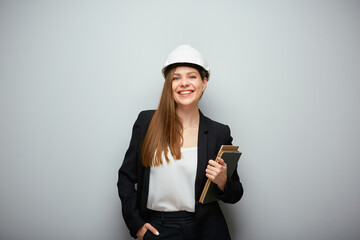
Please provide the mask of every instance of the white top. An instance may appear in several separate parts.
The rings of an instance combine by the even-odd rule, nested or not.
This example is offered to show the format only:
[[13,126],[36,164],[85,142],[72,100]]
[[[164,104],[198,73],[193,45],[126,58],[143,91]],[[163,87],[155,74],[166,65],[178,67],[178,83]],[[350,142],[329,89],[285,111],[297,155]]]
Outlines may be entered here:
[[195,212],[195,181],[197,166],[197,147],[193,147],[189,148],[181,148],[181,160],[174,160],[170,152],[168,153],[169,163],[167,163],[163,155],[163,164],[155,167],[150,167],[149,191],[147,205],[148,209],[159,211],[179,211],[183,210],[191,212]]

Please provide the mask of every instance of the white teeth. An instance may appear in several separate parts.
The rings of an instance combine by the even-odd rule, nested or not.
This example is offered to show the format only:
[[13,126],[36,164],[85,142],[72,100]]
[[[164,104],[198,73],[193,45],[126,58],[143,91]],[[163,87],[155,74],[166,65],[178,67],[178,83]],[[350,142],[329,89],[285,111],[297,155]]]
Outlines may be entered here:
[[190,91],[184,91],[179,93],[182,95],[189,94],[192,92]]

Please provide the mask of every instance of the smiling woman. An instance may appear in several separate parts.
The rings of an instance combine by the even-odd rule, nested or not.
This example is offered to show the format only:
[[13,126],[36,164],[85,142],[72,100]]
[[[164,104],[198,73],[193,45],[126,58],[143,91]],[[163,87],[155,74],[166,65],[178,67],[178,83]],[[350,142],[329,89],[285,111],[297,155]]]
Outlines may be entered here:
[[200,52],[188,45],[181,45],[169,55],[162,72],[165,79],[164,85],[158,108],[154,111],[144,111],[140,113],[134,125],[131,142],[119,171],[118,192],[121,199],[123,216],[132,236],[142,239],[205,239],[209,240],[221,239],[225,240],[230,239],[230,234],[223,214],[217,201],[203,205],[198,202],[207,177],[218,186],[219,199],[228,203],[236,203],[242,197],[243,191],[237,171],[231,176],[227,176],[227,165],[222,159],[214,160],[221,145],[230,145],[232,141],[229,127],[205,117],[199,110],[199,102],[207,86],[210,70],[205,60]]
[[182,66],[178,66],[173,75],[172,88],[173,92],[173,96],[177,106],[177,109],[184,108],[194,108],[194,105],[197,105],[202,95],[206,88],[207,82],[207,78],[203,78],[200,74],[198,70],[192,67]]

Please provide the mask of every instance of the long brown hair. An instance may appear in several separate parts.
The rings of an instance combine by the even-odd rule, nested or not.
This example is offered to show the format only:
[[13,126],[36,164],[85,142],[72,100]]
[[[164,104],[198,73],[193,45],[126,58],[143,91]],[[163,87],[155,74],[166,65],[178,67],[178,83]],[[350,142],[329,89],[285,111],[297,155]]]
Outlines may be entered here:
[[182,133],[182,124],[175,111],[176,109],[176,104],[172,92],[172,87],[173,75],[176,69],[177,68],[172,68],[166,76],[158,108],[155,112],[150,123],[144,139],[141,152],[142,160],[142,164],[145,166],[157,166],[162,164],[162,153],[168,163],[169,162],[168,153],[168,149],[174,158],[175,159],[181,159]]

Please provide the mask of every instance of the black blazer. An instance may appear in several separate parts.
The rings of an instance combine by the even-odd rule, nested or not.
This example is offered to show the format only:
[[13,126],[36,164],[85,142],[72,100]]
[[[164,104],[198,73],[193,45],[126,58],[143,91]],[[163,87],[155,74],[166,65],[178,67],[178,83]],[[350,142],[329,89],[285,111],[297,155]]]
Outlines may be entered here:
[[[122,203],[122,211],[125,222],[130,231],[130,235],[135,238],[138,230],[148,221],[147,212],[147,204],[149,185],[149,176],[150,168],[142,165],[140,153],[141,145],[149,124],[155,110],[148,110],[140,113],[133,127],[131,140],[122,165],[119,170],[118,175],[118,193]],[[195,215],[199,222],[199,231],[202,235],[202,239],[210,240],[213,239],[231,239],[226,222],[222,212],[217,201],[205,205],[198,203],[201,193],[207,179],[205,175],[205,171],[209,159],[215,159],[218,151],[222,145],[230,145],[232,141],[229,127],[220,123],[214,121],[206,117],[200,111],[200,117],[198,137],[198,161],[197,172],[195,182],[195,199],[196,197]],[[227,181],[224,192],[219,191],[220,198],[223,202],[230,203],[235,203],[240,200],[243,194],[243,189],[236,170],[233,175]]]

